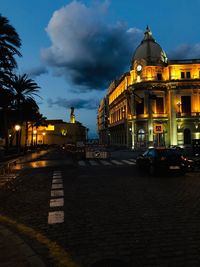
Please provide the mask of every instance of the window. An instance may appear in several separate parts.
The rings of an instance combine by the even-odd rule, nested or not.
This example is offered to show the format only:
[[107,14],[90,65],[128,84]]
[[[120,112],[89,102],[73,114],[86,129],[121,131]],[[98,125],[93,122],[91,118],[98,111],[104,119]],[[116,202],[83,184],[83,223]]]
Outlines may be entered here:
[[163,97],[157,97],[156,100],[156,112],[162,114],[160,113],[164,113],[164,104]]
[[181,79],[186,79],[184,78],[189,79],[191,78],[191,72],[189,71],[185,71],[187,72],[181,72]]
[[141,103],[138,103],[137,101],[136,106],[136,115],[144,114],[144,100],[145,99],[141,98],[142,99]]
[[186,78],[189,79],[191,78],[191,76],[190,72],[186,72]]
[[145,133],[144,129],[139,129],[138,132],[138,142],[140,142],[140,143],[145,141]]
[[185,77],[185,73],[183,72],[181,72],[181,79],[184,79]]
[[182,113],[191,113],[191,96],[181,96]]
[[162,74],[161,73],[157,73],[157,80],[162,80]]
[[191,144],[191,133],[190,129],[186,128],[185,130],[184,128],[184,143],[185,145],[190,144]]

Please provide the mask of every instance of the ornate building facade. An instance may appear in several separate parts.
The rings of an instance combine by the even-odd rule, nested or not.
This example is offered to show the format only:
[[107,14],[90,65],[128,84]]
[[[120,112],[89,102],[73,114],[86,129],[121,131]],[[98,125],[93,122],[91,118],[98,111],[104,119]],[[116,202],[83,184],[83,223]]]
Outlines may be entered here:
[[145,148],[153,145],[164,146],[191,146],[193,140],[200,139],[200,59],[184,60],[168,60],[165,53],[159,44],[155,41],[149,28],[147,27],[142,42],[136,49],[131,62],[131,67],[129,72],[123,74],[119,79],[112,82],[108,89],[107,94],[100,104],[98,111],[98,116],[97,120],[100,143],[121,146],[125,146],[131,148]]

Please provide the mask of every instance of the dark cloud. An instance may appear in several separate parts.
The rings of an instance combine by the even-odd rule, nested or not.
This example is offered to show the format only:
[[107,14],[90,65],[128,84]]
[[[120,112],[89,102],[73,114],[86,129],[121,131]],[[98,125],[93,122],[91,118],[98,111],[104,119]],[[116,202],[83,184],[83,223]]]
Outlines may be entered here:
[[200,58],[200,43],[192,45],[184,44],[180,45],[170,52],[168,54],[169,59],[195,59]]
[[44,74],[48,73],[48,71],[46,67],[44,66],[40,66],[36,67],[26,70],[26,73],[32,77],[36,77],[41,75]]
[[106,2],[98,6],[87,7],[86,5],[77,1],[74,1],[54,13],[50,21],[46,30],[49,35],[52,42],[52,46],[42,50],[42,58],[49,66],[53,67],[56,74],[65,76],[67,80],[71,80],[73,84],[84,87],[81,88],[98,89],[105,89],[109,82],[126,71],[130,64],[132,55],[138,41],[141,37],[142,32],[135,28],[128,28],[126,24],[118,23],[115,25],[107,25],[103,21],[106,16],[106,14],[108,3]]
[[69,108],[73,107],[77,109],[83,109],[96,110],[98,106],[99,102],[99,101],[97,98],[96,100],[92,99],[86,99],[88,100],[83,99],[75,98],[77,99],[72,99],[68,100],[63,98],[58,97],[56,100],[48,99],[47,102],[49,106],[50,107],[54,106],[54,105],[65,108]]

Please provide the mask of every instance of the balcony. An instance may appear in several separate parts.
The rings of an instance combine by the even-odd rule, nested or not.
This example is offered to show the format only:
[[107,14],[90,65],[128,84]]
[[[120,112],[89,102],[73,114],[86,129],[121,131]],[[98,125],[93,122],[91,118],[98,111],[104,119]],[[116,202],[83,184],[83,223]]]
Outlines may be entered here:
[[190,118],[199,117],[200,116],[200,112],[189,112],[185,113],[181,112],[177,112],[176,115],[177,118]]

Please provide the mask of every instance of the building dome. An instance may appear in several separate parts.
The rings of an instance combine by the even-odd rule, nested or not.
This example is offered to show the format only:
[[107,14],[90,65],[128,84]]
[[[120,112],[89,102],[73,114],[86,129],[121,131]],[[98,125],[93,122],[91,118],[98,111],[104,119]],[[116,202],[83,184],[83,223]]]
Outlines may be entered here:
[[140,63],[144,62],[146,64],[144,65],[155,66],[166,66],[168,60],[164,51],[161,47],[155,40],[152,35],[152,33],[149,28],[148,25],[144,34],[144,38],[141,43],[136,49],[132,59],[131,69],[134,69],[134,64],[140,62]]

